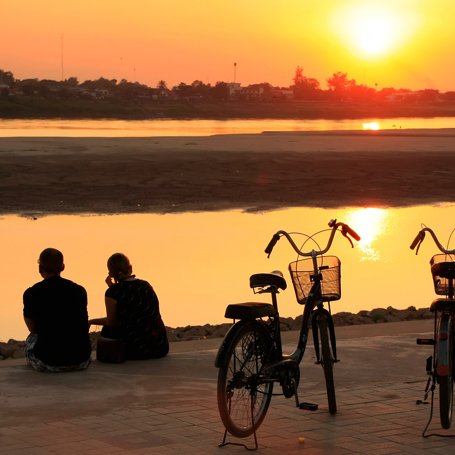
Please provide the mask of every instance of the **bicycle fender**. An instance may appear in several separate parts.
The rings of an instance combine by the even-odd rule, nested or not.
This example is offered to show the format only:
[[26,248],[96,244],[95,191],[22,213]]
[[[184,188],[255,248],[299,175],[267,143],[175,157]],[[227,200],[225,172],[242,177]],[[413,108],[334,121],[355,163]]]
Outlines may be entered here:
[[313,339],[316,353],[317,361],[320,362],[319,345],[319,339],[317,327],[318,324],[317,319],[320,313],[326,314],[327,322],[327,326],[329,331],[333,357],[337,362],[337,353],[335,333],[333,320],[332,316],[328,310],[324,308],[320,308],[313,313],[312,322]]
[[231,342],[235,335],[240,329],[242,327],[249,321],[244,320],[240,320],[231,327],[226,334],[218,351],[215,361],[215,367],[220,368],[224,363],[226,358],[227,350]]
[[449,373],[449,361],[450,363],[449,354],[449,341],[450,319],[449,315],[443,315],[440,320],[439,325],[437,344],[437,370],[438,376],[447,376]]

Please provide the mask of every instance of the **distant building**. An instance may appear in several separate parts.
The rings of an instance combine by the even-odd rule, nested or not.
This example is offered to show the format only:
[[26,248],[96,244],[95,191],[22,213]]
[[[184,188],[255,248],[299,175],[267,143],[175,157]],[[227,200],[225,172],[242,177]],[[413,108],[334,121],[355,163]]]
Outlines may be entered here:
[[229,97],[231,98],[235,97],[237,93],[241,92],[243,90],[240,83],[232,82],[231,83],[227,83],[227,85],[229,89]]

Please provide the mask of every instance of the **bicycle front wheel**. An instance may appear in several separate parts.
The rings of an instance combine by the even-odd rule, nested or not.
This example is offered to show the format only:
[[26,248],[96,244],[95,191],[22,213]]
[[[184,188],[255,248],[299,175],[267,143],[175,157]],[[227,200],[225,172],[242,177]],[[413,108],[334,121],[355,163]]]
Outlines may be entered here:
[[[453,347],[454,339],[454,326],[452,318],[446,314],[442,314],[439,324],[438,355],[438,371],[439,393],[440,415],[441,424],[442,428],[447,429],[451,427],[453,404],[453,388],[454,382],[453,371],[454,351]],[[440,363],[449,366],[445,367],[445,371],[441,371]],[[445,333],[447,333],[447,338],[440,336]]]
[[270,403],[273,387],[273,382],[266,382],[263,369],[272,346],[272,338],[262,324],[257,321],[251,321],[242,326],[232,340],[227,350],[226,360],[219,370],[217,392],[218,406],[221,418],[225,427],[233,436],[241,438],[251,435],[261,424],[265,416]]
[[333,375],[333,368],[334,360],[330,344],[327,322],[327,318],[325,315],[321,315],[318,319],[321,343],[321,362],[323,367],[326,385],[329,410],[330,414],[336,414],[337,409],[334,380]]

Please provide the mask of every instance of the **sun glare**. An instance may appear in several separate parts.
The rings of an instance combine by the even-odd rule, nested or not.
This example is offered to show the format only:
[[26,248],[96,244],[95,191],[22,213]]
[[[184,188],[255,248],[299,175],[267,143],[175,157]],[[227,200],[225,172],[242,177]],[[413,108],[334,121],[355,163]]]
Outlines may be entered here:
[[332,23],[334,30],[341,42],[343,42],[348,49],[355,54],[373,58],[386,56],[395,52],[401,48],[415,29],[415,18],[410,15],[404,15],[398,11],[384,5],[378,4],[352,3],[337,11],[334,14]]
[[379,124],[376,122],[373,122],[369,123],[363,123],[363,129],[366,130],[379,130],[380,128]]
[[393,40],[393,20],[385,15],[379,16],[373,15],[373,13],[365,12],[354,20],[352,31],[353,37],[358,46],[367,54],[376,54],[381,53],[390,48]]

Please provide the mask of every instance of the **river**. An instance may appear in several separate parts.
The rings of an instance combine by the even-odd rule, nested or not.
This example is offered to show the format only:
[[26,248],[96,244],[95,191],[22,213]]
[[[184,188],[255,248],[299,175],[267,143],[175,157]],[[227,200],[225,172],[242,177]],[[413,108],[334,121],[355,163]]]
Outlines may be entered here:
[[254,120],[171,120],[164,119],[142,120],[113,120],[109,119],[93,120],[89,119],[79,120],[54,119],[44,120],[0,120],[0,137],[128,137],[193,136],[206,136],[218,134],[253,134],[268,131],[313,131],[336,130],[360,130],[372,127],[381,129],[426,128],[434,129],[443,128],[455,128],[455,118],[449,117],[436,117],[434,118],[392,118],[378,119],[372,118],[351,120],[299,120],[295,119],[287,120],[266,119]]
[[[36,261],[41,250],[47,247],[59,248],[64,252],[66,265],[64,276],[86,286],[89,296],[89,314],[92,318],[104,315],[104,295],[107,257],[119,250],[130,256],[136,275],[153,283],[159,296],[164,320],[169,327],[225,322],[224,309],[228,303],[265,299],[260,296],[253,296],[248,286],[248,278],[252,273],[281,269],[291,285],[286,267],[296,257],[283,239],[268,260],[262,250],[276,230],[301,231],[310,234],[322,229],[332,217],[348,223],[362,235],[362,241],[353,249],[340,235],[334,244],[332,252],[342,260],[342,299],[332,305],[333,312],[370,310],[376,307],[428,307],[434,297],[429,265],[430,257],[438,252],[428,237],[417,258],[408,247],[423,222],[435,229],[443,241],[447,241],[453,227],[454,205],[432,207],[416,207],[403,209],[347,208],[342,210],[296,209],[257,214],[237,212],[205,213],[189,213],[169,215],[67,216],[50,216],[34,220],[11,216],[0,217],[0,243],[3,259],[0,263],[0,273],[3,285],[3,302],[0,308],[0,340],[24,339],[27,333],[22,317],[22,292],[40,278]],[[0,137],[99,137],[204,136],[218,134],[246,134],[275,131],[360,130],[364,123],[376,122],[379,128],[451,128],[455,126],[455,118],[439,118],[427,119],[397,118],[334,121],[322,120],[195,120],[179,121],[162,119],[142,121],[98,120],[0,120]],[[295,301],[294,292],[291,287],[280,295],[281,315],[295,317],[303,310]]]
[[[417,308],[428,307],[435,298],[429,264],[430,257],[438,252],[429,235],[417,255],[408,248],[423,223],[436,231],[445,246],[453,228],[453,204],[433,207],[416,207],[401,209],[350,208],[333,210],[311,209],[293,209],[257,214],[236,212],[98,216],[48,216],[36,220],[12,216],[0,218],[0,243],[2,254],[0,269],[3,286],[0,310],[0,340],[25,339],[27,332],[22,316],[22,295],[25,289],[40,280],[37,261],[40,252],[47,247],[56,247],[64,253],[66,267],[63,276],[85,286],[89,297],[89,314],[92,319],[105,315],[104,300],[107,257],[119,250],[129,256],[136,276],[150,281],[159,296],[162,314],[166,324],[171,327],[229,322],[224,318],[225,306],[230,303],[250,301],[267,301],[267,296],[254,295],[249,287],[249,276],[254,273],[281,270],[288,283],[288,289],[279,295],[280,314],[285,317],[297,317],[304,308],[297,303],[287,268],[289,263],[296,260],[296,255],[284,238],[279,241],[269,260],[263,250],[274,233],[279,230],[312,234],[327,227],[328,220],[335,218],[352,226],[363,238],[353,247],[339,234],[335,240],[330,253],[339,257],[342,264],[342,299],[332,303],[332,312],[347,311],[354,312],[389,306],[400,309],[413,306]],[[318,238],[322,248],[328,238],[321,234]],[[308,249],[315,248],[314,244],[307,244]]]

